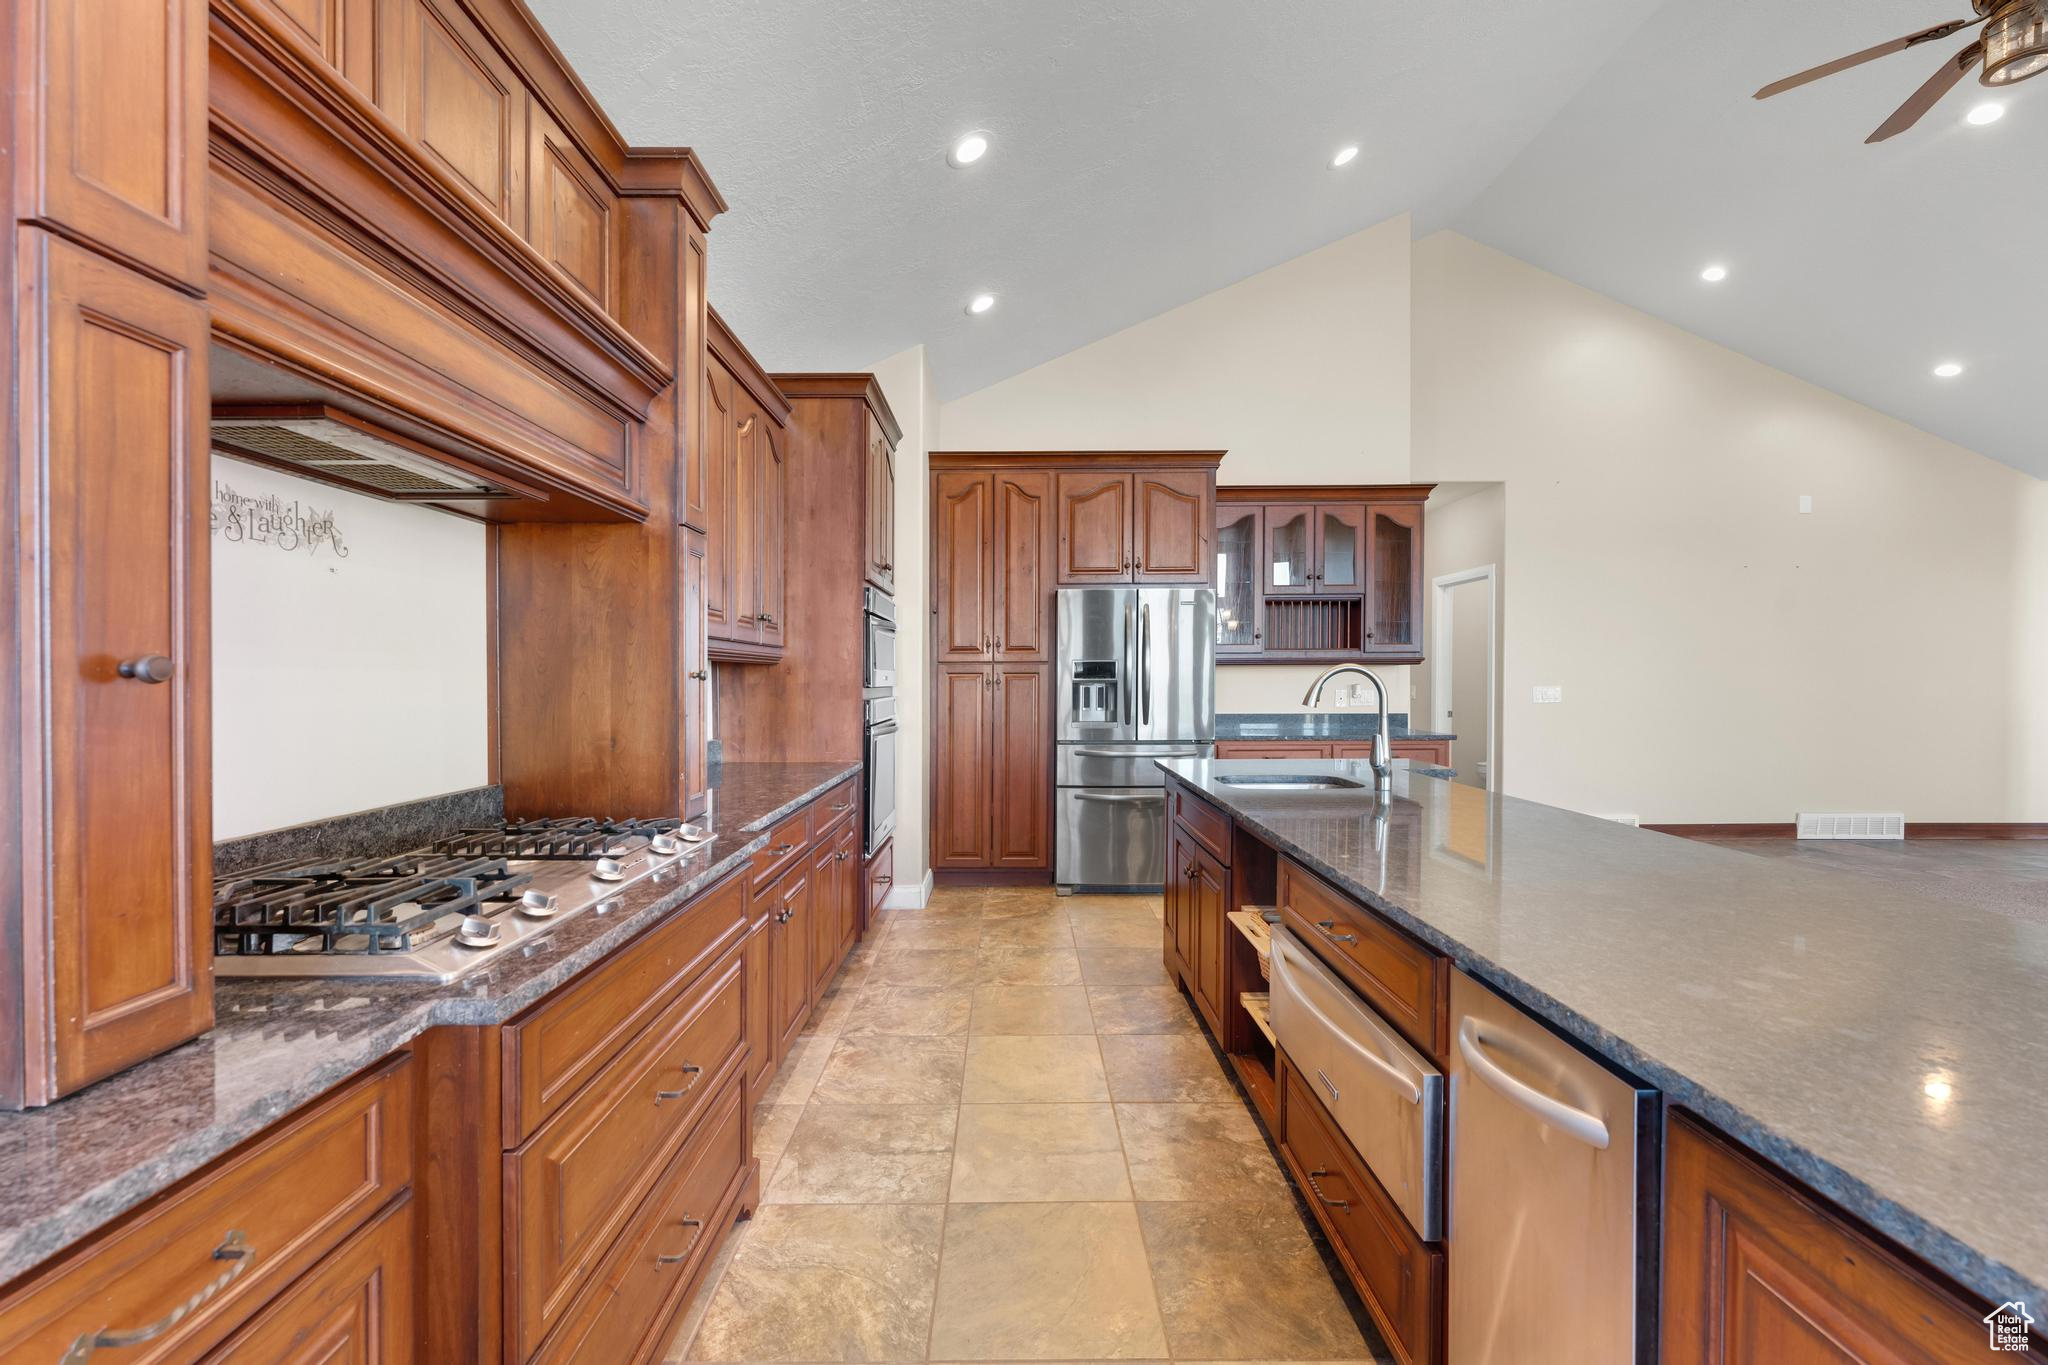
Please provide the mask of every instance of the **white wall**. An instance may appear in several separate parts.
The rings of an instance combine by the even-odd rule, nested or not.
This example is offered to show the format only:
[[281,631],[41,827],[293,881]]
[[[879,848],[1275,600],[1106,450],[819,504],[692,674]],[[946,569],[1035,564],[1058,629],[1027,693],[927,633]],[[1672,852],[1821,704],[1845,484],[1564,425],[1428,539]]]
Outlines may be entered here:
[[[1404,215],[1291,260],[987,388],[942,405],[943,449],[1226,449],[1219,483],[1404,483],[1410,464],[1410,223]],[[1316,666],[1224,665],[1217,672],[1217,706],[1221,712],[1298,711]],[[1410,709],[1407,669],[1381,669],[1395,710]]]
[[[2038,481],[1446,231],[1415,245],[1414,474],[1418,480],[1504,480],[1512,507],[1505,538],[1514,584],[1504,604],[1504,790],[1591,812],[1633,812],[1652,822],[1787,822],[1800,810],[1898,810],[1919,821],[2048,820],[2041,756],[2048,695],[2042,645],[2048,502]],[[1562,685],[1562,705],[1533,705],[1535,684]]]
[[930,819],[926,792],[929,755],[928,691],[929,599],[928,570],[928,454],[935,444],[939,409],[924,348],[921,344],[870,366],[903,432],[895,457],[896,534],[894,583],[899,627],[897,696],[899,725],[897,812],[893,857],[897,904],[921,905],[929,869],[928,842]]
[[221,839],[485,784],[488,780],[488,687],[485,531],[480,525],[439,513],[361,496],[216,455],[213,482],[249,497],[277,496],[287,511],[332,513],[346,557],[332,547],[281,549],[279,539],[231,538],[217,515],[212,538],[214,835]]

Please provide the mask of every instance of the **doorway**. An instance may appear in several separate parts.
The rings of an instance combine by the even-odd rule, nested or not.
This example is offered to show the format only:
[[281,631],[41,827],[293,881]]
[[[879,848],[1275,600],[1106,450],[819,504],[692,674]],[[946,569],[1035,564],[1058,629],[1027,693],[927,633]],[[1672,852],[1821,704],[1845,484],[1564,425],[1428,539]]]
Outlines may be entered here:
[[1459,783],[1494,791],[1497,779],[1496,618],[1496,566],[1490,564],[1433,578],[1434,637],[1430,649],[1433,728],[1454,734],[1451,763]]

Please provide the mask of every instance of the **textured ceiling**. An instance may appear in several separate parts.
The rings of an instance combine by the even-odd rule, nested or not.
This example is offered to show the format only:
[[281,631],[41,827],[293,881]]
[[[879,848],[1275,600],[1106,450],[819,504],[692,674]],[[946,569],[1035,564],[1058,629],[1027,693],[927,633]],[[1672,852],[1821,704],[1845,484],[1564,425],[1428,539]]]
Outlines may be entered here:
[[[732,207],[712,228],[712,301],[772,369],[860,366],[925,342],[942,397],[971,391],[1405,210],[1438,225],[1495,177],[1641,16],[1641,0],[1468,0],[1456,10],[1417,0],[1116,0],[698,0],[532,0],[534,10],[624,134],[637,143],[694,145]],[[943,152],[962,131],[989,129],[992,152],[968,171],[949,169]],[[963,305],[984,289],[999,295],[996,311],[970,320]],[[1350,168],[1329,170],[1329,156],[1347,141],[1364,147]]]
[[[972,391],[1405,210],[1421,233],[1444,225],[2031,473],[2048,476],[2037,411],[2048,285],[2036,251],[2048,214],[2048,78],[2009,92],[2009,117],[1987,129],[1959,123],[1983,92],[1967,85],[1915,131],[1874,149],[1861,139],[1935,68],[1938,52],[1925,47],[1760,104],[1747,95],[1767,80],[1965,11],[1964,0],[1469,0],[1458,7],[1394,0],[1250,4],[1235,0],[802,0],[531,0],[538,15],[629,140],[696,146],[733,208],[712,231],[712,299],[772,369],[859,367],[924,342],[943,398]],[[979,127],[995,139],[983,164],[955,172],[942,155],[958,133]],[[988,316],[967,318],[962,305],[983,289],[1001,300]],[[1347,170],[1328,169],[1330,152],[1354,140],[1364,151]],[[1730,280],[1710,290],[1696,276],[1710,259],[1728,264]],[[1928,371],[1950,357],[1970,368],[1946,384]]]
[[[1991,94],[1970,80],[1911,132],[1873,147],[1862,140],[1965,39],[1919,48],[1760,103],[1746,96],[1769,80],[1967,12],[1964,0],[1718,0],[1711,4],[1664,4],[1454,224],[1468,235],[1765,362],[2030,473],[2048,478],[2048,452],[2039,385],[2048,377],[2048,278],[2039,252],[2048,224],[2048,77],[2005,93],[2006,117],[1989,127],[1966,126],[1962,115]],[[1700,267],[1723,261],[1730,278],[1711,288],[1698,281]],[[1934,379],[1931,367],[1950,358],[1968,366],[1960,379]]]

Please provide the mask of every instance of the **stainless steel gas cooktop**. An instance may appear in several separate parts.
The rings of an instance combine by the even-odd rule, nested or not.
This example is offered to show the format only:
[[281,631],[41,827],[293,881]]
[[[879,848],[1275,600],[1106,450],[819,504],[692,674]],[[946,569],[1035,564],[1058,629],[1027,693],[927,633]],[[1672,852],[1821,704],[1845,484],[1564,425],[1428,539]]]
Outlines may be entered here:
[[708,833],[676,820],[549,819],[461,831],[424,849],[388,857],[340,861],[284,861],[219,880],[213,901],[216,976],[343,976],[448,981],[492,962],[585,911],[606,912],[621,889],[647,878],[670,876],[710,841]]

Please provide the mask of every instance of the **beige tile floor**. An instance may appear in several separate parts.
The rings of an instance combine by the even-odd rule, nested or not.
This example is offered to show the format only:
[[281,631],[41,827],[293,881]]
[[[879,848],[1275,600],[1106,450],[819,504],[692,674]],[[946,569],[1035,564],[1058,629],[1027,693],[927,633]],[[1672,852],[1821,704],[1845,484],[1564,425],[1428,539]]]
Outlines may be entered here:
[[1355,1301],[1340,1293],[1275,1158],[1184,999],[1161,969],[1158,898],[1069,897],[1035,889],[939,890],[927,910],[889,913],[855,954],[756,1110],[763,1193],[755,1218],[737,1227],[671,1343],[670,1361],[1358,1361],[1384,1358]]

